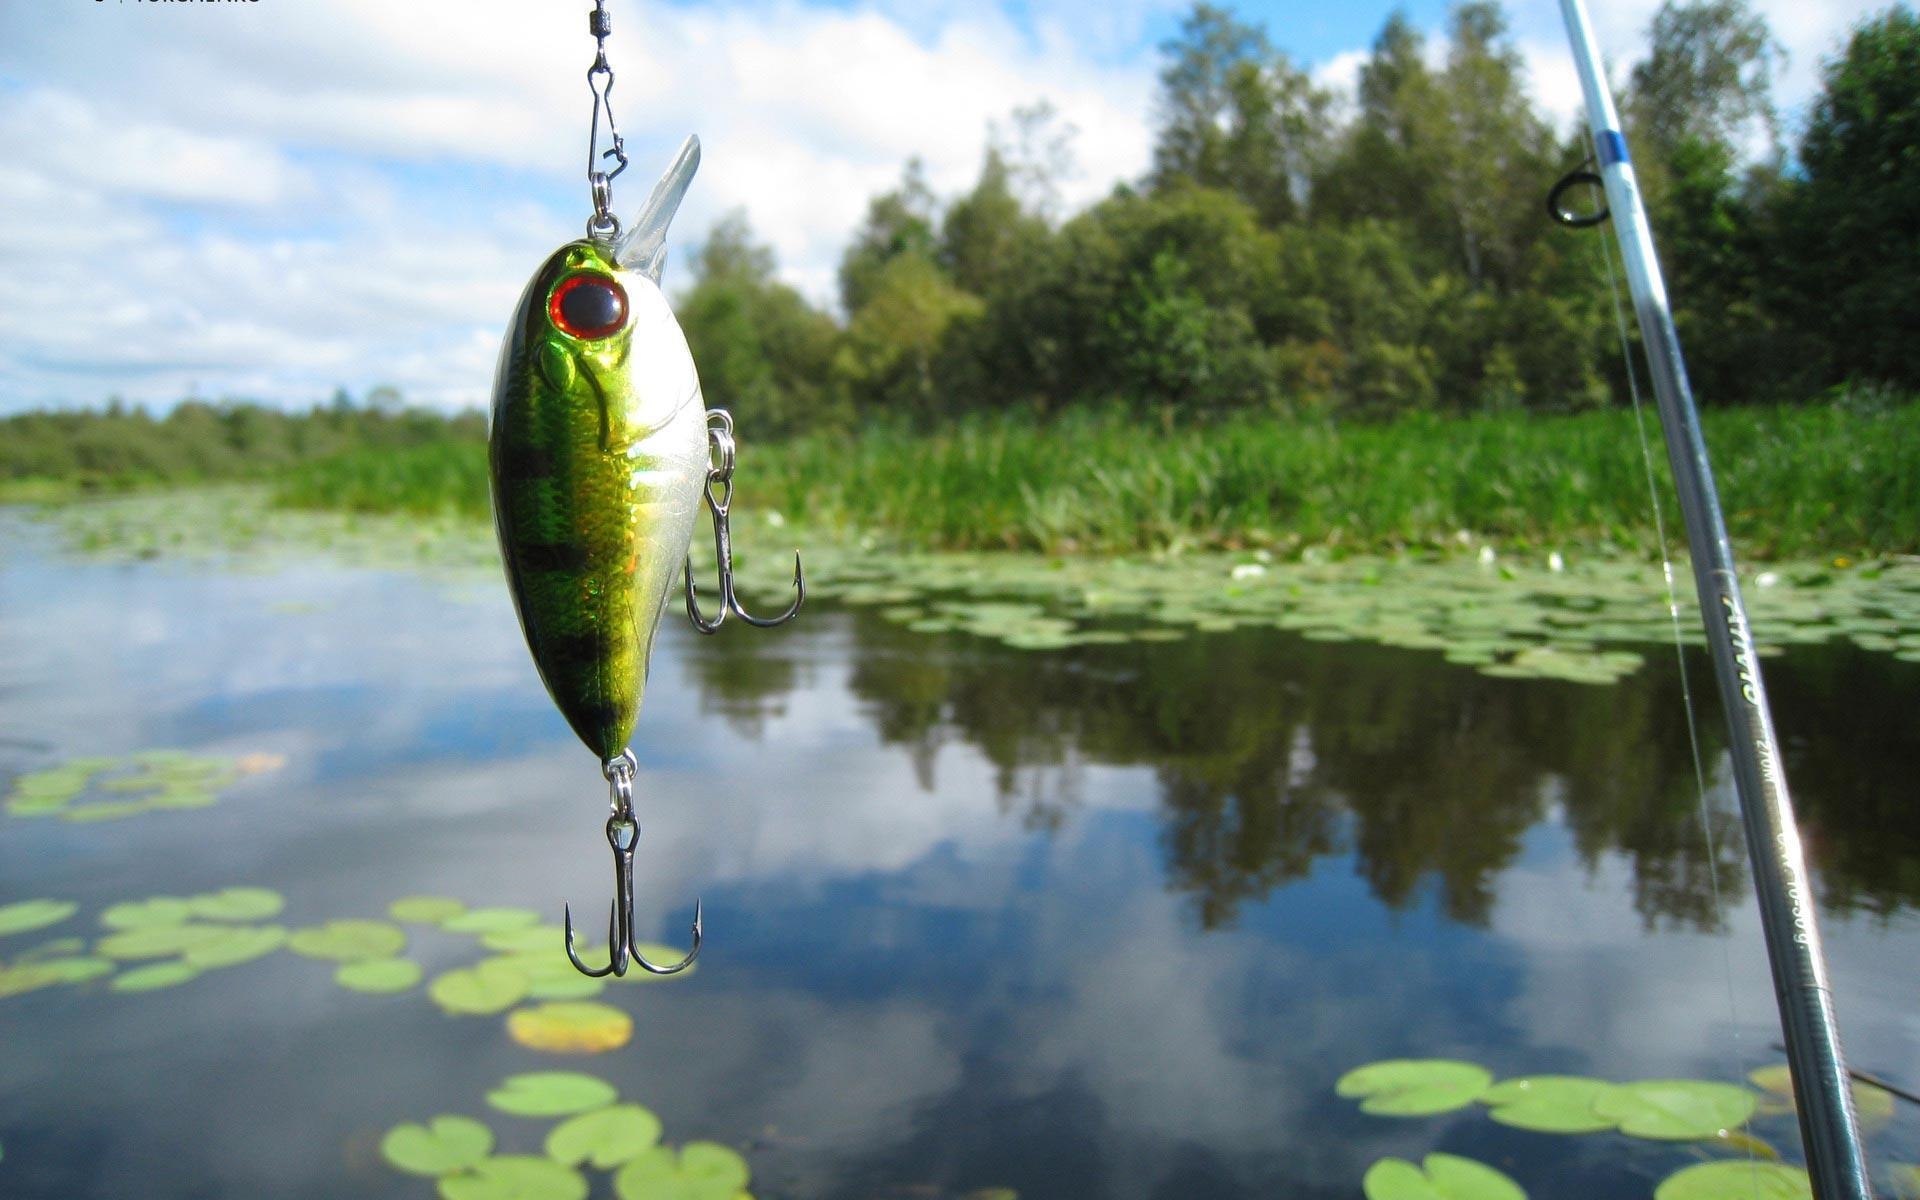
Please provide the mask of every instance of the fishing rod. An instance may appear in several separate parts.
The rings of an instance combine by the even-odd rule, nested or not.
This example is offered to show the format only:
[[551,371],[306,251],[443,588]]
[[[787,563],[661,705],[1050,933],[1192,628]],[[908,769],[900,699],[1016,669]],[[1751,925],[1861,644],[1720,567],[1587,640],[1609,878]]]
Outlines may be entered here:
[[1729,541],[1647,218],[1583,0],[1560,0],[1584,95],[1587,120],[1646,353],[1684,522],[1710,655],[1730,730],[1729,748],[1792,1077],[1813,1190],[1818,1200],[1872,1200],[1804,856]]

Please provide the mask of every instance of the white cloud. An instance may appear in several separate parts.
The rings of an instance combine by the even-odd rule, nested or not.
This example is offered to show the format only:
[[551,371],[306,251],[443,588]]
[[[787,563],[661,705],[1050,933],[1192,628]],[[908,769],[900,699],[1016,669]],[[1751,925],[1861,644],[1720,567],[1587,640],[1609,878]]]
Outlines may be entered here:
[[[495,338],[519,287],[546,248],[576,233],[587,211],[584,166],[591,44],[578,13],[504,0],[399,4],[343,0],[334,4],[153,11],[124,6],[5,6],[0,15],[0,69],[23,86],[0,97],[0,188],[11,218],[0,234],[0,409],[45,402],[95,402],[110,392],[164,403],[196,383],[201,392],[306,402],[342,384],[398,383],[417,399],[455,405],[485,397]],[[920,155],[937,190],[957,193],[975,178],[989,121],[1044,97],[1078,130],[1078,173],[1061,188],[1069,203],[1085,203],[1146,166],[1151,68],[1102,66],[1070,38],[1027,36],[989,7],[822,10],[782,0],[717,6],[621,5],[609,47],[618,116],[634,165],[616,187],[616,207],[631,210],[687,131],[702,133],[706,162],[678,228],[682,253],[720,213],[743,207],[794,283],[818,301],[830,301],[837,256],[872,195],[894,185],[907,158]],[[1159,0],[1132,0],[1109,13],[1108,38],[1136,31]],[[46,285],[75,278],[74,238],[89,242],[85,287]]]

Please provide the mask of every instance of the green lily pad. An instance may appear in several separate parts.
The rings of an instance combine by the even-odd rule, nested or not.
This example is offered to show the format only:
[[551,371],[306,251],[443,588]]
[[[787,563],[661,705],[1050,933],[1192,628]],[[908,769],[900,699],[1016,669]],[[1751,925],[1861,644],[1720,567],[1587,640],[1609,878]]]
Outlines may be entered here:
[[533,1117],[574,1115],[605,1107],[614,1103],[618,1096],[617,1090],[603,1079],[577,1072],[550,1071],[520,1074],[508,1077],[494,1090],[488,1093],[487,1100],[495,1108],[517,1115]]
[[541,916],[532,909],[512,907],[490,907],[470,910],[442,921],[440,926],[448,932],[470,934],[482,934],[537,925]]
[[557,1053],[600,1053],[619,1048],[630,1040],[633,1029],[632,1018],[621,1009],[595,1002],[549,1002],[512,1012],[507,1021],[509,1034],[518,1043],[533,1049]]
[[1497,1083],[1483,1093],[1479,1100],[1490,1107],[1492,1119],[1506,1125],[1540,1132],[1572,1134],[1603,1131],[1614,1128],[1614,1122],[1594,1113],[1592,1106],[1597,1095],[1612,1085],[1603,1080],[1580,1077],[1544,1075],[1513,1078]]
[[406,923],[439,925],[466,912],[468,906],[462,901],[449,897],[421,895],[412,895],[396,900],[389,906],[388,913],[394,920]]
[[381,1153],[388,1163],[400,1171],[423,1176],[440,1176],[476,1165],[489,1155],[494,1145],[494,1135],[486,1125],[469,1117],[442,1114],[430,1119],[425,1125],[409,1123],[399,1125],[388,1131],[381,1143]]
[[557,1126],[547,1137],[545,1147],[547,1154],[556,1161],[572,1166],[588,1163],[599,1169],[611,1169],[627,1162],[655,1145],[662,1130],[661,1123],[651,1111],[636,1104],[617,1104],[571,1117]]
[[142,901],[132,901],[115,904],[103,911],[99,919],[101,924],[110,928],[124,930],[154,925],[177,925],[186,923],[194,914],[188,899],[169,896],[158,896]]
[[677,1153],[668,1146],[656,1146],[629,1160],[614,1177],[614,1189],[621,1200],[731,1200],[745,1189],[750,1177],[748,1166],[738,1154],[726,1146],[710,1142],[690,1142]]
[[335,982],[351,990],[371,994],[391,994],[406,991],[417,985],[423,976],[423,971],[419,963],[406,959],[392,958],[353,961],[342,964],[335,972]]
[[226,937],[232,930],[221,926],[192,924],[154,924],[134,927],[108,936],[95,943],[95,953],[113,959],[165,958],[184,954],[195,948]]
[[1378,1116],[1422,1116],[1457,1110],[1475,1102],[1494,1080],[1490,1072],[1475,1063],[1442,1059],[1386,1060],[1361,1066],[1343,1075],[1336,1083],[1336,1094],[1346,1098],[1364,1097],[1361,1111]]
[[589,1193],[589,1183],[579,1172],[541,1156],[499,1156],[482,1160],[463,1172],[440,1176],[439,1191],[444,1200],[585,1200]]
[[210,969],[234,966],[261,958],[278,950],[288,942],[288,932],[282,925],[226,928],[186,949],[182,954],[182,961],[197,968]]
[[1659,1140],[1697,1140],[1715,1137],[1723,1130],[1738,1129],[1752,1115],[1757,1103],[1756,1093],[1736,1085],[1694,1080],[1657,1080],[1613,1085],[1594,1097],[1593,1113],[1614,1123],[1626,1135]]
[[1920,1200],[1920,1165],[1901,1163],[1889,1163],[1887,1170],[1894,1194],[1900,1200]]
[[484,961],[472,967],[451,970],[438,976],[429,987],[429,997],[448,1013],[474,1015],[502,1012],[525,999],[532,985],[528,976],[522,972],[494,961]]
[[349,961],[388,958],[397,954],[406,946],[406,935],[399,927],[383,921],[363,919],[333,920],[322,926],[296,930],[289,938],[288,947],[302,956],[337,961]]
[[1655,1189],[1654,1200],[1812,1200],[1813,1193],[1809,1177],[1803,1169],[1767,1162],[1752,1162],[1736,1159],[1699,1164],[1687,1167],[1666,1178]]
[[272,890],[254,887],[229,887],[218,892],[189,898],[186,903],[193,916],[208,920],[236,922],[263,920],[279,914],[285,906],[284,896]]
[[1514,1180],[1497,1170],[1475,1160],[1442,1153],[1426,1155],[1420,1166],[1400,1158],[1387,1158],[1374,1163],[1363,1176],[1362,1187],[1367,1200],[1526,1200],[1526,1193]]
[[75,902],[46,899],[35,899],[0,906],[0,936],[41,929],[68,919],[79,908]]
[[116,976],[109,985],[113,990],[124,992],[141,992],[174,986],[199,977],[200,969],[182,961],[172,961],[152,964],[128,970]]
[[565,945],[565,928],[558,926],[537,924],[529,926],[492,930],[481,935],[481,944],[489,949],[502,952],[541,952],[552,953]]

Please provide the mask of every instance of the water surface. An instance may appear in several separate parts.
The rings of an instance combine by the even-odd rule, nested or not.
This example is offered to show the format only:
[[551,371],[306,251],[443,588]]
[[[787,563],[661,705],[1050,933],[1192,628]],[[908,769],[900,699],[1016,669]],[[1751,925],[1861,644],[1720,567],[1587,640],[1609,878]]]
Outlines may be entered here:
[[[1712,705],[1703,702],[1705,821],[1671,651],[1613,687],[1491,678],[1427,652],[1308,641],[1274,629],[1190,634],[1173,641],[1023,652],[960,634],[916,635],[863,610],[814,605],[791,627],[699,638],[674,620],[662,636],[638,732],[641,922],[659,940],[682,940],[696,894],[706,902],[707,945],[695,975],[606,992],[636,1023],[631,1043],[608,1055],[566,1058],[516,1046],[498,1018],[444,1015],[420,990],[385,998],[343,991],[326,965],[283,953],[155,993],[119,994],[98,983],[0,998],[0,1194],[9,1197],[431,1197],[432,1182],[395,1173],[377,1152],[388,1127],[446,1112],[488,1119],[508,1151],[536,1153],[547,1125],[489,1111],[483,1095],[512,1072],[572,1067],[604,1076],[661,1117],[668,1141],[717,1140],[745,1153],[758,1197],[938,1197],[1009,1187],[1021,1197],[1355,1197],[1370,1162],[1443,1150],[1497,1164],[1539,1197],[1639,1196],[1701,1152],[1612,1134],[1555,1137],[1500,1127],[1480,1109],[1400,1121],[1364,1115],[1332,1085],[1350,1067],[1388,1057],[1464,1057],[1495,1072],[1734,1080],[1779,1057],[1772,994]],[[74,757],[157,748],[284,755],[284,769],[237,785],[217,807],[89,824],[0,816],[0,901],[61,897],[83,906],[63,927],[0,939],[0,960],[54,934],[97,935],[97,912],[118,901],[252,884],[284,892],[288,925],[375,916],[408,893],[597,913],[608,895],[604,784],[539,688],[498,581],[313,564],[258,573],[204,563],[83,561],[59,553],[48,530],[8,516],[0,530],[0,781]],[[1841,1018],[1853,1062],[1910,1084],[1920,1079],[1920,819],[1913,804],[1920,666],[1838,644],[1793,648],[1767,670],[1819,886]],[[1920,1117],[1904,1110],[1869,1143],[1876,1166],[1920,1159]],[[416,929],[409,952],[433,973],[472,959],[471,940]],[[1753,1127],[1797,1161],[1790,1117]]]

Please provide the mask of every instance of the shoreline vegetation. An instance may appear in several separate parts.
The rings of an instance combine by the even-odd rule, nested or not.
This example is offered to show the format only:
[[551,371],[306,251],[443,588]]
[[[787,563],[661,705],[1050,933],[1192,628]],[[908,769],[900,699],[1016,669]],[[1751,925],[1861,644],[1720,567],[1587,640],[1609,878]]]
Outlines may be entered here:
[[[1374,423],[1240,415],[1203,423],[1154,425],[1115,409],[1074,411],[1038,422],[1008,414],[966,416],[929,431],[881,421],[850,435],[826,434],[743,444],[736,511],[752,527],[787,522],[839,539],[870,537],[913,550],[998,550],[1077,556],[1257,549],[1292,558],[1318,547],[1339,553],[1559,549],[1645,559],[1661,553],[1633,413],[1625,408],[1555,416],[1517,413],[1458,418],[1418,415]],[[184,404],[163,420],[124,411],[29,414],[0,421],[0,502],[38,503],[223,482],[265,483],[277,507],[486,520],[488,511],[483,418],[335,407],[295,415],[247,405]],[[1708,410],[1702,418],[1731,532],[1741,556],[1760,561],[1920,554],[1920,399],[1861,393],[1816,406]],[[1643,416],[1672,549],[1684,545],[1657,421],[1650,408]]]

